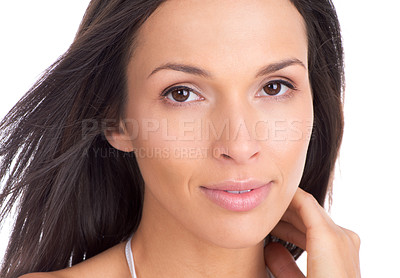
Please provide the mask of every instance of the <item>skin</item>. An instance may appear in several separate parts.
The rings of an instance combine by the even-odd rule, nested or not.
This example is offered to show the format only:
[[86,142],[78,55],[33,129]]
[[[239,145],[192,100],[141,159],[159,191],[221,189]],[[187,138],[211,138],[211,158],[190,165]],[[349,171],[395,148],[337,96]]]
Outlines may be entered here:
[[[307,40],[304,21],[290,1],[257,0],[251,1],[169,0],[158,8],[143,25],[138,36],[138,44],[134,51],[127,69],[128,95],[124,119],[120,124],[121,131],[107,133],[107,139],[116,148],[127,152],[134,151],[145,183],[145,196],[142,220],[132,240],[132,246],[137,275],[143,277],[267,277],[266,264],[276,277],[303,277],[287,250],[277,244],[270,244],[264,249],[263,240],[269,232],[308,250],[308,277],[359,277],[358,251],[360,242],[357,235],[336,225],[310,195],[298,188],[304,166],[313,118],[312,96],[307,67]],[[253,178],[272,183],[268,196],[254,209],[244,212],[236,212],[225,209],[210,201],[199,189],[202,185],[234,179]],[[24,277],[130,277],[123,243],[72,268],[47,274],[32,274]],[[212,74],[211,78],[169,69],[160,70],[149,77],[155,68],[166,63],[179,63],[197,67]],[[173,85],[187,86],[191,95],[188,101],[177,106],[172,96],[162,98],[161,92]],[[267,95],[265,84],[277,84],[276,79],[290,82],[296,89],[283,86],[279,96]],[[255,78],[256,73],[263,67],[289,60],[297,62]],[[210,125],[220,136],[210,133]]]

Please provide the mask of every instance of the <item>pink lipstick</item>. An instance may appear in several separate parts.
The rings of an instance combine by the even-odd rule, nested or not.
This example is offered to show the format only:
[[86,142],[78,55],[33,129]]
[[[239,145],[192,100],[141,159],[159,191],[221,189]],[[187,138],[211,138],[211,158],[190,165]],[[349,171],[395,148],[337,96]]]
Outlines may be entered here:
[[252,179],[248,179],[246,180],[229,180],[216,184],[204,185],[200,187],[201,191],[204,192],[207,197],[216,204],[228,210],[240,212],[249,211],[260,205],[267,196],[273,181],[268,182]]

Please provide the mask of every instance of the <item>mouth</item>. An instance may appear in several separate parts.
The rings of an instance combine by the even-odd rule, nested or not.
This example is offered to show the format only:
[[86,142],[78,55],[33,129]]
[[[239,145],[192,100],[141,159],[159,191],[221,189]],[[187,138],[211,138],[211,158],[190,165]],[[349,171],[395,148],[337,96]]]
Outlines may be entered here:
[[253,180],[237,181],[238,180],[225,181],[221,183],[205,185],[200,187],[201,190],[210,201],[219,206],[230,211],[241,212],[249,211],[260,205],[267,197],[273,182],[265,182],[251,179]]
[[236,191],[223,190],[226,191],[224,192],[235,194],[241,194],[249,192],[250,192],[254,189],[249,189],[251,190]]

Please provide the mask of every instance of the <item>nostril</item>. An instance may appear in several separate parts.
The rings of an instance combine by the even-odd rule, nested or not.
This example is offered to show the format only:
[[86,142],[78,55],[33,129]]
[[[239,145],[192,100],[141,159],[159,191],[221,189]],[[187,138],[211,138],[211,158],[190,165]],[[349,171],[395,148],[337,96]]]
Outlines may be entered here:
[[222,154],[222,157],[227,158],[232,158],[230,156],[226,154]]
[[259,152],[256,152],[249,158],[253,158],[258,156],[259,154]]

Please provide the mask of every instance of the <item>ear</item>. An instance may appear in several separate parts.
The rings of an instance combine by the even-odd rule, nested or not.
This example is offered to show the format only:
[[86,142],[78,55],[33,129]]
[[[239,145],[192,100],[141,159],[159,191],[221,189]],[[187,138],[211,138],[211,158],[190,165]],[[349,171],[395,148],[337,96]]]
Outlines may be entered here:
[[107,129],[103,132],[106,138],[110,145],[112,145],[114,148],[124,152],[132,152],[134,149],[132,142],[131,137],[126,127],[123,123],[121,123],[118,128]]

